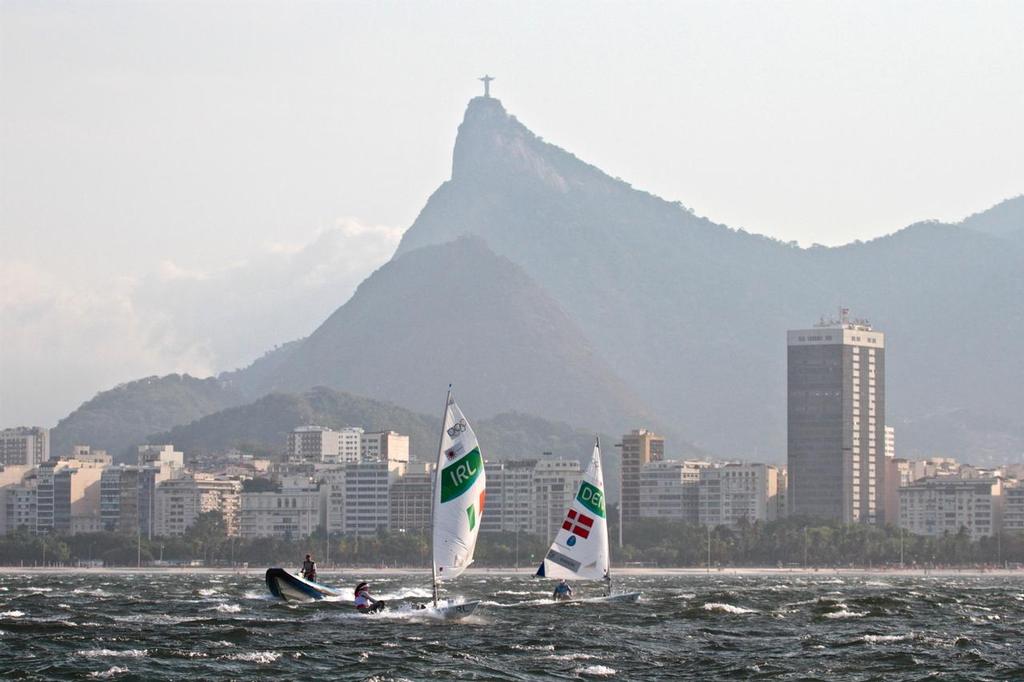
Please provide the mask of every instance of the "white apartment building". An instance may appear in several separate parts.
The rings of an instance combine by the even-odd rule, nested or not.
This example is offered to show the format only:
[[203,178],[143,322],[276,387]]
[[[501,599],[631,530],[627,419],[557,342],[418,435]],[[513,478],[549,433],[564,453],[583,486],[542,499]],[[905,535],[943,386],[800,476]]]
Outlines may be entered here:
[[320,520],[320,492],[314,484],[289,481],[276,490],[261,492],[242,492],[240,496],[239,533],[242,538],[274,537],[283,539],[305,537],[315,532]]
[[35,476],[32,467],[21,465],[0,465],[0,534],[6,534],[23,526],[35,532],[36,510]]
[[639,469],[640,516],[644,518],[655,518],[697,523],[698,519],[698,485],[701,470],[711,465],[708,463],[677,460],[650,461]]
[[967,480],[950,476],[921,479],[899,490],[899,523],[902,528],[919,535],[940,536],[946,533],[957,534],[963,527],[973,540],[991,535],[1000,524],[1002,508],[1002,482],[998,479],[975,479]]
[[360,451],[360,457],[362,462],[377,462],[382,461],[391,463],[394,467],[401,467],[408,464],[410,460],[409,449],[409,437],[393,431],[363,433],[361,438]]
[[329,428],[313,425],[305,425],[294,429],[288,436],[287,453],[289,461],[296,462],[303,462],[326,463],[334,464],[345,460],[342,454],[342,442],[350,451],[354,442],[356,455],[354,461],[358,458],[359,439],[362,429],[345,429],[341,431],[335,431]]
[[721,525],[736,526],[743,518],[749,522],[774,520],[777,508],[778,480],[778,471],[776,467],[761,463],[732,463],[718,467],[708,467],[701,469],[698,485],[698,522],[702,525],[717,526]]
[[374,535],[381,529],[390,528],[390,489],[392,484],[399,480],[405,469],[404,462],[399,465],[385,460],[349,463],[317,472],[317,477],[320,487],[322,521],[330,533],[343,533],[349,535],[367,536]]
[[[412,464],[406,473],[392,482],[389,489],[389,526],[391,530],[415,532],[425,532],[431,529],[432,520],[431,516],[432,512],[431,506],[433,487],[432,474],[432,465],[425,463]],[[487,513],[490,513],[490,497],[487,497]],[[488,474],[488,490],[491,484],[490,474]]]
[[94,527],[99,526],[102,473],[113,461],[105,451],[91,452],[87,446],[76,446],[75,451],[81,458],[73,457],[53,458],[41,464],[37,470],[36,500],[37,508],[36,531],[42,533],[56,532],[71,533],[74,527]]
[[580,462],[573,460],[544,458],[544,459],[509,460],[487,463],[487,497],[481,522],[481,532],[521,532],[552,538],[564,521],[566,512],[579,487],[582,476]]
[[221,511],[228,536],[238,536],[241,482],[237,480],[221,479],[209,474],[196,473],[188,476],[161,482],[156,488],[154,532],[158,536],[181,536],[194,524],[199,514],[214,511]]
[[34,478],[25,483],[9,486],[3,490],[4,504],[4,534],[13,532],[20,528],[24,528],[32,533],[36,533],[37,503],[36,505],[37,496]]
[[532,532],[534,525],[534,501],[533,474],[538,460],[528,459],[526,460],[510,460],[486,463],[487,481],[487,493],[484,512],[481,519],[481,532],[486,533],[515,532]]
[[0,430],[0,465],[8,465],[34,467],[48,460],[50,456],[50,449],[49,430],[41,427],[16,427]]
[[1013,487],[1005,486],[1003,492],[1003,530],[1010,532],[1024,532],[1024,484],[1018,483]]
[[[538,462],[533,471],[534,515],[532,530],[533,534],[550,538],[554,536],[565,521],[567,511],[578,490],[582,476],[580,464],[577,460],[550,459],[546,458]],[[485,505],[485,517],[487,512]]]

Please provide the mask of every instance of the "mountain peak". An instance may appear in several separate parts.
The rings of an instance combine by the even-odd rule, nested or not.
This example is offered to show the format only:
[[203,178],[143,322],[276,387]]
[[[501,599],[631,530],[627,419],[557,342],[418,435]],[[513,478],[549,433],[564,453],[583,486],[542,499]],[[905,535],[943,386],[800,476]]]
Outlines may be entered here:
[[453,155],[452,181],[460,184],[489,186],[496,182],[499,187],[507,187],[507,183],[514,178],[518,182],[539,182],[548,188],[565,194],[570,184],[557,167],[558,163],[553,157],[562,151],[545,143],[505,109],[500,100],[489,97],[474,97],[469,103],[459,128]]

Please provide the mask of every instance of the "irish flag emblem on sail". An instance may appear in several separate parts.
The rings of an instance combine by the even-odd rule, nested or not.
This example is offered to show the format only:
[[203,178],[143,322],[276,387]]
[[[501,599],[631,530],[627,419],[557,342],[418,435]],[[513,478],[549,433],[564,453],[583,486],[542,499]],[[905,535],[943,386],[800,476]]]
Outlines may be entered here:
[[484,509],[486,482],[483,459],[475,434],[454,399],[450,399],[445,414],[434,490],[433,558],[437,575],[447,579],[457,577],[471,563]]

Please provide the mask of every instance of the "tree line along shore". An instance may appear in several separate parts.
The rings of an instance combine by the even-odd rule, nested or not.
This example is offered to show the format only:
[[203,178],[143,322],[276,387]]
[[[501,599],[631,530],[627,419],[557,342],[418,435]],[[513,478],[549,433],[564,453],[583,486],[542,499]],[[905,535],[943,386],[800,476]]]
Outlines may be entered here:
[[[617,546],[618,528],[613,522],[610,529],[612,561],[615,566],[638,568],[741,568],[745,567],[816,568],[1005,566],[1024,564],[1024,533],[1009,533],[973,540],[964,532],[936,537],[915,536],[892,526],[845,525],[809,519],[791,518],[765,523],[758,522],[712,528],[672,521],[646,520],[623,527],[623,547]],[[0,537],[0,566],[95,566],[118,567],[186,565],[216,567],[294,565],[311,552],[324,567],[430,567],[430,538],[426,531],[407,532],[381,531],[373,536],[356,537],[315,533],[308,537],[288,539],[228,537],[219,512],[207,512],[181,537],[151,538],[103,532],[90,534],[37,536],[22,530]],[[523,533],[481,534],[474,559],[477,567],[529,567],[540,561],[551,539]]]

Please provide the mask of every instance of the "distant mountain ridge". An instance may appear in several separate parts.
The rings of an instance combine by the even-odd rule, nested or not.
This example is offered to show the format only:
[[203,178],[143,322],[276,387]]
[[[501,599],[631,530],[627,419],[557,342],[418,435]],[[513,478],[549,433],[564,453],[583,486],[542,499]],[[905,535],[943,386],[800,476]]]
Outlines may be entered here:
[[[785,330],[807,326],[843,305],[887,333],[888,423],[897,425],[898,455],[949,454],[969,459],[981,447],[990,457],[1019,458],[1024,451],[1020,425],[1024,407],[1024,359],[1018,349],[1024,334],[1024,251],[1019,246],[1024,198],[1017,197],[956,224],[920,223],[870,242],[807,249],[722,226],[610,176],[532,133],[495,99],[477,97],[470,101],[454,147],[452,176],[436,190],[402,240],[392,261],[376,272],[310,336],[287,344],[244,369],[222,375],[224,389],[249,401],[275,391],[294,393],[325,385],[430,414],[445,384],[453,380],[467,409],[484,418],[512,410],[599,431],[649,425],[670,435],[669,452],[680,454],[702,449],[722,456],[783,462],[785,455]],[[948,432],[928,427],[941,414],[957,414],[956,451],[950,453]],[[191,397],[181,396],[193,412],[202,407]]]

